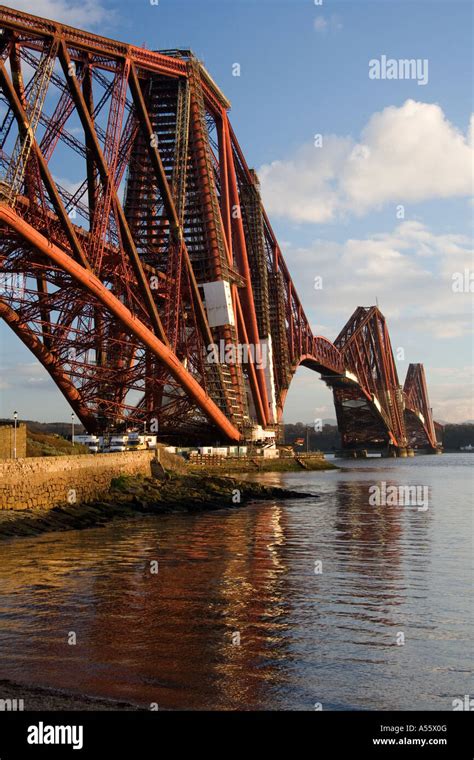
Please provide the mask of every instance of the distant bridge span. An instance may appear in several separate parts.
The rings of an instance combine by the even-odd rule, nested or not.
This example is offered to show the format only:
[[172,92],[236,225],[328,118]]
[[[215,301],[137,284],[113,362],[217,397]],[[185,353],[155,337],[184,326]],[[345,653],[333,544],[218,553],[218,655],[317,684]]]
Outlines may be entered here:
[[[200,62],[187,50],[149,51],[0,6],[0,84],[3,116],[0,125],[0,316],[41,362],[89,432],[117,431],[132,426],[154,425],[164,440],[251,440],[257,429],[271,431],[279,425],[291,380],[299,364],[317,371],[332,390],[343,447],[438,448],[422,364],[410,365],[404,389],[399,382],[385,319],[377,307],[358,307],[334,342],[313,334],[260,198],[258,178],[249,168],[228,119],[229,103]],[[75,182],[60,181],[63,166],[74,172]],[[215,361],[213,347],[225,352]]]

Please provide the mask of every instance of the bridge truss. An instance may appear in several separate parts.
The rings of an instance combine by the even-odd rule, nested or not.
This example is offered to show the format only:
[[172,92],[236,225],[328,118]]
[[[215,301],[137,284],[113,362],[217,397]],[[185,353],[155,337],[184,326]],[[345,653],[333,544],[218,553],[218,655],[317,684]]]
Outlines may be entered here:
[[[437,447],[422,365],[410,365],[404,391],[399,384],[385,320],[377,307],[358,308],[334,343],[313,334],[262,203],[256,174],[248,167],[227,115],[230,104],[194,54],[184,50],[148,51],[0,6],[0,266],[1,270],[0,315],[43,365],[89,432],[97,433],[154,423],[163,439],[247,440],[257,425],[269,431],[279,426],[290,381],[300,363],[320,373],[333,390],[339,427],[346,448],[369,443],[403,447],[412,444]],[[62,179],[64,166],[73,167],[76,183]]]

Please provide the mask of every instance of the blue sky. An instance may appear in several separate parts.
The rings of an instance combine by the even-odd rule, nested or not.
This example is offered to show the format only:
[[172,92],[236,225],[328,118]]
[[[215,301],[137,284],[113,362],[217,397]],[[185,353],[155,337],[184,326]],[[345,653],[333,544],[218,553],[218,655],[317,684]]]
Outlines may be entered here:
[[[169,0],[125,2],[121,0],[22,0],[6,4],[152,49],[192,47],[232,103],[231,120],[248,161],[260,174],[263,198],[314,331],[333,340],[356,306],[378,303],[388,318],[393,347],[405,353],[397,365],[402,383],[409,361],[425,363],[435,417],[458,422],[473,417],[471,376],[472,352],[471,294],[452,292],[452,276],[472,266],[472,132],[472,3],[453,0],[349,2],[302,0],[222,0],[218,2]],[[0,357],[4,370],[0,384],[0,415],[7,416],[18,406],[21,416],[38,419],[68,419],[69,409],[42,369],[4,325],[0,329]],[[334,417],[331,395],[315,373],[300,369],[289,392],[284,418],[289,421]],[[369,60],[384,56],[395,59],[427,59],[429,76],[426,86],[412,80],[371,80],[368,75]],[[61,175],[74,182],[74,167],[65,167]],[[314,147],[314,135],[323,135],[322,147]],[[318,275],[324,280],[322,290],[313,289]],[[240,64],[240,76],[232,76],[234,63]]]

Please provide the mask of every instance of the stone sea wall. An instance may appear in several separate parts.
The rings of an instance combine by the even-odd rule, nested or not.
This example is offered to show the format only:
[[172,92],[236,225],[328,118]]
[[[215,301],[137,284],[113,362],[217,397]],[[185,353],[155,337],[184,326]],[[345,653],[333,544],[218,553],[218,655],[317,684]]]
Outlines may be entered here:
[[86,503],[103,497],[108,491],[112,480],[122,475],[151,475],[151,465],[155,454],[151,451],[129,452],[93,455],[46,457],[32,457],[0,461],[0,510],[46,508],[78,503]]

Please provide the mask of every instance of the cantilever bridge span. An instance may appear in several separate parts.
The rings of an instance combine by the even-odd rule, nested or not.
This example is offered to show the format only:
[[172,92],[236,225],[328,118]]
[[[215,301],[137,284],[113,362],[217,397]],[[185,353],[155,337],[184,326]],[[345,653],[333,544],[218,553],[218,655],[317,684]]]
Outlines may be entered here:
[[[245,440],[279,425],[290,381],[300,363],[320,373],[332,390],[344,447],[390,445],[399,450],[411,444],[436,450],[437,444],[422,365],[410,365],[404,389],[400,386],[385,319],[377,307],[358,307],[333,344],[312,331],[260,198],[258,179],[248,166],[228,119],[229,102],[190,50],[148,51],[0,6],[0,315],[44,366],[90,433],[154,423],[163,438]],[[64,165],[79,179],[73,183],[62,180]]]

